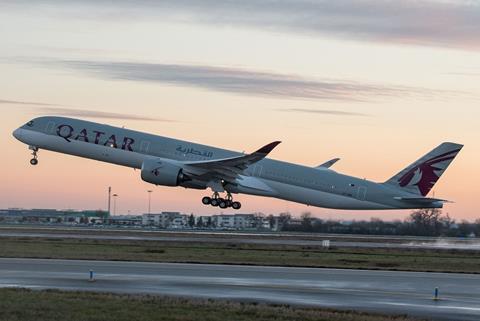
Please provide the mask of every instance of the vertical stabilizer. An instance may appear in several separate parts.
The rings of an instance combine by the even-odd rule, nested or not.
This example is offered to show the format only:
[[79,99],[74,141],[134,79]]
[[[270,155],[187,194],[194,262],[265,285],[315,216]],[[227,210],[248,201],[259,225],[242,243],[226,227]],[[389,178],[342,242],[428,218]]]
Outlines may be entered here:
[[437,147],[414,163],[403,170],[384,183],[400,188],[405,191],[419,195],[426,196],[430,191],[463,147],[463,145],[446,142]]

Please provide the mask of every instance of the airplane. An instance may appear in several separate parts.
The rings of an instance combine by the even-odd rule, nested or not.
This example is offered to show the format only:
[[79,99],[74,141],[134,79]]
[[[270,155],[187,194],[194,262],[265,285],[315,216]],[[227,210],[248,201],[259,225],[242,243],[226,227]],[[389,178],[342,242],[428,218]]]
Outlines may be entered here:
[[72,118],[47,116],[33,119],[13,132],[15,138],[28,145],[33,157],[29,162],[33,165],[38,165],[38,152],[42,149],[125,166],[140,170],[141,179],[152,184],[166,186],[176,186],[204,190],[210,188],[213,194],[202,198],[202,203],[213,207],[240,209],[241,203],[233,200],[232,194],[247,194],[281,199],[318,207],[351,210],[378,210],[432,208],[442,208],[446,200],[426,196],[460,151],[464,145],[447,142],[441,144],[430,152],[386,181],[379,183],[338,173],[330,168],[340,159],[333,159],[316,167],[311,167],[265,158],[280,142],[275,141],[264,146],[252,153],[247,154],[112,126]]

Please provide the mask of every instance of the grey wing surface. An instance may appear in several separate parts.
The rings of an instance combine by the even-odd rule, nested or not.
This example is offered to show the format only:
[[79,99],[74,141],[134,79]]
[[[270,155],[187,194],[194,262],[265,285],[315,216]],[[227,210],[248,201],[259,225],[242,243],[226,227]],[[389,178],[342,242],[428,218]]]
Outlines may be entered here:
[[221,179],[227,181],[234,181],[251,165],[265,158],[281,141],[276,141],[262,147],[253,153],[235,157],[220,159],[205,161],[183,162],[184,170],[187,174],[194,175],[196,179],[207,181],[214,179]]

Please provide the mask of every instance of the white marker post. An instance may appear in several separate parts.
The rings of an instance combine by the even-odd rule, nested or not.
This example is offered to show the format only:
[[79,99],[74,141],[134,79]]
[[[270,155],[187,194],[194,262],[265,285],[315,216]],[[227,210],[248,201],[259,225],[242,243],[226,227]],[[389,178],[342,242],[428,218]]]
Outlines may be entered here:
[[330,248],[330,240],[323,240],[322,243],[322,247],[328,249]]

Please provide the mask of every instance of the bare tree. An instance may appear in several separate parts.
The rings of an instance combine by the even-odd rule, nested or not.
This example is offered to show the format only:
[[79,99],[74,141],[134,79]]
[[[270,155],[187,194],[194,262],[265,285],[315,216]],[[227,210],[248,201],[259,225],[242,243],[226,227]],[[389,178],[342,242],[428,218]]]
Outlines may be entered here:
[[433,208],[431,209],[420,209],[412,212],[409,219],[413,226],[413,229],[416,235],[425,235],[432,236],[439,235],[442,227],[441,219],[442,213],[440,209]]
[[313,221],[312,214],[309,212],[305,212],[301,214],[302,228],[306,231],[311,231],[313,227]]

